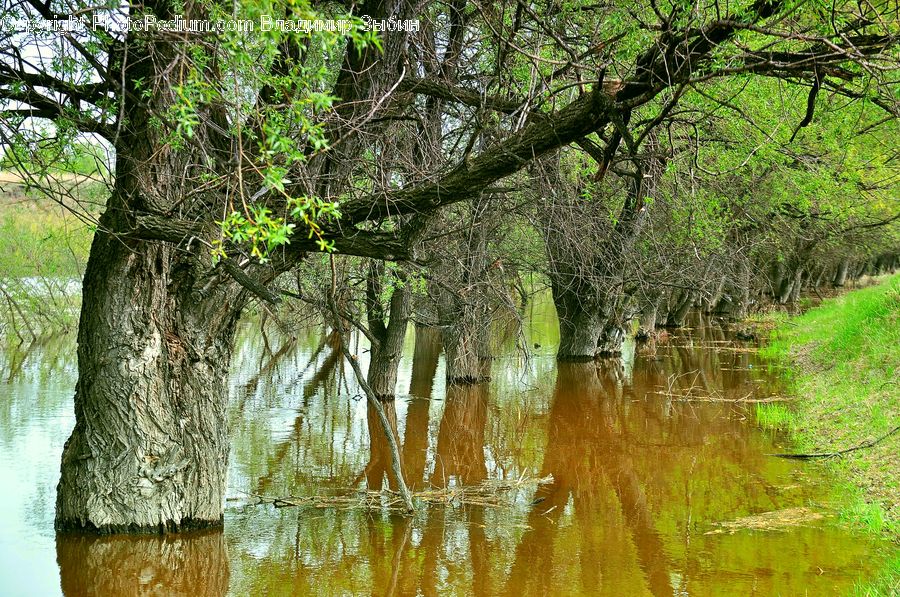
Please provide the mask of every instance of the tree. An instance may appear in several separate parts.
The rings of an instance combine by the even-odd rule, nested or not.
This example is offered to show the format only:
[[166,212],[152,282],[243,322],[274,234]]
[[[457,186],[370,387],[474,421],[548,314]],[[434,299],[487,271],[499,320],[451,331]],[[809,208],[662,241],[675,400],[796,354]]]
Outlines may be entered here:
[[[221,524],[227,452],[225,384],[237,320],[250,300],[279,301],[277,279],[319,249],[395,262],[415,258],[415,223],[445,206],[480,197],[490,185],[571,143],[600,148],[599,170],[608,167],[624,141],[629,155],[677,105],[687,87],[738,74],[775,77],[827,90],[894,108],[882,82],[884,65],[895,62],[896,20],[853,2],[837,2],[826,15],[811,5],[768,0],[708,5],[580,5],[541,15],[521,2],[512,10],[459,2],[445,8],[392,0],[363,3],[358,12],[377,19],[425,17],[424,31],[439,32],[441,49],[454,27],[460,41],[459,59],[445,69],[424,68],[428,54],[410,30],[377,36],[354,25],[347,33],[226,30],[203,36],[159,31],[51,33],[48,40],[24,31],[5,33],[0,59],[3,143],[24,147],[66,144],[84,134],[102,137],[116,151],[113,179],[85,272],[78,338],[79,377],[75,396],[76,426],[63,454],[56,527],[105,531],[154,531]],[[217,19],[275,14],[300,20],[328,12],[301,2],[278,8],[265,1],[246,3],[233,15],[216,3],[152,1],[123,10],[62,1],[13,0],[11,14],[48,19],[83,16]],[[444,147],[423,172],[377,174],[377,139],[388,121],[414,117],[429,106],[440,116],[425,128],[458,126],[456,147]],[[566,18],[589,27],[571,43],[555,34]],[[486,144],[475,143],[481,136],[474,114],[492,114],[494,132]],[[54,123],[50,128],[32,127],[36,118]],[[525,95],[511,93],[525,81]]]

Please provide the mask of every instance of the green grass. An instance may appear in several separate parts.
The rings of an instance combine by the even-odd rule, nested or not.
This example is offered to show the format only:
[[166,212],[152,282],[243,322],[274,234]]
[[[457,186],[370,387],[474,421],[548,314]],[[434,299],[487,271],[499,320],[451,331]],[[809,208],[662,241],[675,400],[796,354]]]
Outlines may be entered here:
[[769,429],[786,429],[790,430],[796,423],[796,412],[790,407],[782,403],[759,403],[755,405],[755,414],[757,422],[763,427]]
[[17,278],[35,276],[60,277],[71,278],[80,276],[90,244],[91,234],[85,225],[49,210],[4,206],[0,206],[0,278]]
[[855,586],[850,594],[854,597],[895,597],[900,594],[900,552],[886,562],[884,569],[877,578],[869,582],[859,583]]
[[[768,345],[761,353],[779,365],[785,366],[784,375],[797,400],[789,405],[774,403],[758,405],[755,415],[763,427],[787,430],[796,441],[797,450],[801,452],[835,451],[856,446],[867,440],[882,437],[900,423],[900,275],[895,275],[879,284],[832,298],[796,318],[775,314],[769,324],[774,326]],[[872,447],[825,461],[837,478],[846,480],[835,489],[844,499],[841,517],[863,531],[900,542],[900,432]],[[878,578],[854,588],[854,596],[900,595],[900,552],[895,551]]]
[[73,292],[72,281],[81,279],[92,239],[92,231],[86,224],[51,199],[35,197],[33,192],[27,194],[14,182],[4,181],[0,186],[0,333],[13,332],[20,339],[53,330],[71,329],[76,321],[80,295]]

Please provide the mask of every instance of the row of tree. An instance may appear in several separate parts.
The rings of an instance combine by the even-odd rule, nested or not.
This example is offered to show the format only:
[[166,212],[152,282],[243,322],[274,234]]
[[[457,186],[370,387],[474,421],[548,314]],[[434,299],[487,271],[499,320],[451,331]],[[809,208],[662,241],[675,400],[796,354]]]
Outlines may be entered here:
[[[559,358],[579,360],[617,352],[634,319],[649,336],[658,322],[678,326],[693,305],[738,320],[764,296],[781,303],[795,301],[803,289],[897,266],[897,45],[900,19],[890,3],[796,0],[486,3],[475,0],[274,3],[258,0],[227,7],[217,2],[152,0],[123,9],[70,0],[6,0],[10,16],[49,20],[86,15],[170,19],[351,18],[350,32],[279,30],[197,32],[145,29],[46,31],[25,28],[0,31],[0,131],[8,159],[28,179],[97,227],[84,278],[78,341],[77,423],[64,451],[57,506],[57,528],[108,532],[176,529],[221,524],[228,445],[225,384],[238,320],[252,301],[270,305],[294,298],[318,305],[339,331],[356,324],[372,343],[372,366],[361,375],[375,400],[393,397],[404,335],[409,320],[441,327],[450,383],[474,383],[489,376],[491,320],[501,311],[513,313],[539,285],[550,286],[560,322]],[[97,169],[110,191],[101,213],[84,204],[58,164],[85,135],[112,151],[114,167]],[[366,30],[360,18],[418,20],[420,27],[380,33]]]

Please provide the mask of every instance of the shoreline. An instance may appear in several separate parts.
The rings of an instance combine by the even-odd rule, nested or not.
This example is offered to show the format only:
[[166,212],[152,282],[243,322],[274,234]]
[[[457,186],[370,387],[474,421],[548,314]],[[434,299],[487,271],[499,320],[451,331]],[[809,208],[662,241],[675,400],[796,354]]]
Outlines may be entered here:
[[807,460],[809,466],[826,466],[840,482],[838,490],[850,498],[841,516],[855,527],[890,540],[898,549],[888,560],[882,576],[857,591],[864,595],[895,595],[900,593],[900,433],[891,433],[900,423],[900,274],[893,274],[876,284],[828,298],[801,315],[772,314],[759,324],[762,329],[773,326],[761,354],[783,370],[783,377],[791,394],[799,398],[788,406],[782,403],[758,405],[756,412],[759,425],[788,431],[797,453],[827,453],[856,449],[837,457]]

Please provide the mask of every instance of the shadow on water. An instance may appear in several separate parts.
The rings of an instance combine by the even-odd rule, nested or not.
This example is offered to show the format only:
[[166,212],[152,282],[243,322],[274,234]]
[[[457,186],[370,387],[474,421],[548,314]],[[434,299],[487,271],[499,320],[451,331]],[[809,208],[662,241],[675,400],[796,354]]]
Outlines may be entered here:
[[[378,424],[343,363],[336,337],[311,331],[297,338],[261,338],[252,325],[245,325],[236,352],[229,416],[232,436],[225,532],[162,537],[55,537],[52,530],[53,495],[62,443],[72,425],[71,388],[75,381],[72,339],[53,340],[0,355],[4,384],[0,386],[0,476],[9,489],[0,496],[6,537],[0,537],[0,576],[4,587],[38,587],[31,578],[60,578],[55,590],[68,594],[253,594],[504,595],[589,594],[631,595],[840,594],[877,568],[884,546],[841,525],[834,514],[839,505],[828,478],[815,466],[765,456],[784,447],[782,436],[755,426],[749,399],[765,399],[780,391],[750,344],[733,340],[727,331],[694,318],[690,327],[629,351],[621,361],[557,364],[549,350],[524,363],[512,349],[494,360],[492,383],[446,387],[438,330],[410,329],[398,387],[409,391],[385,405],[400,448],[404,476],[416,491],[477,484],[485,480],[552,476],[553,482],[503,493],[500,506],[460,505],[422,507],[413,518],[356,510],[254,506],[248,495],[326,495],[364,488],[378,490],[393,487],[389,454]],[[772,524],[749,528],[740,521],[761,514]],[[353,346],[364,362],[368,354],[363,346]],[[39,585],[41,594],[54,593],[54,586]]]

